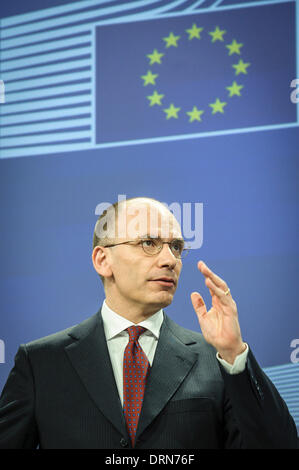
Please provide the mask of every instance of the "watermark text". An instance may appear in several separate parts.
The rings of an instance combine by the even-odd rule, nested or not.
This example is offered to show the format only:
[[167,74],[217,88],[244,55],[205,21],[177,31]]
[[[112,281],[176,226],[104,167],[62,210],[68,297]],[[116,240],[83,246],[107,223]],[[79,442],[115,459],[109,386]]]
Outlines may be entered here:
[[5,103],[5,86],[4,81],[0,79],[0,103]]
[[95,229],[96,234],[100,238],[134,239],[139,235],[147,234],[154,238],[169,238],[171,233],[176,230],[178,226],[187,244],[190,249],[199,249],[203,243],[203,203],[197,202],[182,202],[162,203],[165,208],[173,214],[174,218],[162,216],[161,209],[155,204],[148,206],[146,203],[137,205],[139,206],[127,204],[126,195],[118,195],[118,203],[122,202],[122,209],[125,204],[125,210],[120,210],[116,216],[114,208],[111,203],[107,202],[100,203],[96,206],[95,215],[102,215],[105,210],[107,211],[97,223]]
[[5,363],[5,345],[4,341],[0,339],[0,364],[3,363]]
[[291,352],[290,359],[292,363],[299,363],[299,338],[295,339],[293,339],[290,344],[290,347],[295,349]]
[[291,101],[291,102],[295,104],[299,102],[299,78],[298,78],[291,80],[290,86],[291,88],[295,88],[291,93],[290,97]]

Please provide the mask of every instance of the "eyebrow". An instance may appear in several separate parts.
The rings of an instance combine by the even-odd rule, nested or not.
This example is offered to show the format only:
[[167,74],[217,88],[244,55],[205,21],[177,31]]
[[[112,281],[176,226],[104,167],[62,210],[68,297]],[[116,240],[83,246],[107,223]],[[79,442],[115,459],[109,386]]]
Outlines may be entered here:
[[[161,240],[163,239],[159,236],[154,236],[147,234],[139,236],[139,239],[156,239]],[[184,242],[184,239],[180,237],[175,237],[170,240],[172,241],[180,241]]]

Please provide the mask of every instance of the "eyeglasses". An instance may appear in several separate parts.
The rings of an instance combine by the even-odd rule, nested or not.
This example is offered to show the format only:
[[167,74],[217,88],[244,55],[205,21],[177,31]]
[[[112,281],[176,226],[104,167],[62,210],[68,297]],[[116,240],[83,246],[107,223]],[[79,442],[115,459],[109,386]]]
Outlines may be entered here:
[[112,247],[124,244],[131,244],[136,246],[141,245],[141,246],[146,254],[152,256],[158,254],[162,249],[164,244],[168,244],[172,253],[176,258],[180,259],[184,258],[187,254],[189,250],[185,245],[184,240],[180,239],[175,239],[170,242],[163,241],[159,238],[155,239],[148,239],[132,240],[113,244],[107,245],[102,245],[105,247]]

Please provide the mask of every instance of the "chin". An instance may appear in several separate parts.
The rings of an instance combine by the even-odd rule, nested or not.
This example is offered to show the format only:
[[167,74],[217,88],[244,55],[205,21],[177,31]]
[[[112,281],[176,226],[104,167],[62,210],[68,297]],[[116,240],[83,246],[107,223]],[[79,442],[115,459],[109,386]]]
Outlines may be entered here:
[[159,304],[160,308],[164,308],[171,304],[173,300],[173,295],[168,292],[160,292],[156,299],[155,299],[157,304]]

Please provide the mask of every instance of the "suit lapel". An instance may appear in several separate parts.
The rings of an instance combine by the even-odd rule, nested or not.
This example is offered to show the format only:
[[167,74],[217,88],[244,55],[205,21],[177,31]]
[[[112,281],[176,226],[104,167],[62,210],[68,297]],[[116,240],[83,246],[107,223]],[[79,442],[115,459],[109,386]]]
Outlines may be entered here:
[[197,354],[193,353],[187,345],[197,342],[190,340],[190,335],[186,335],[185,330],[174,323],[165,315],[164,321],[161,328],[160,335],[152,367],[147,381],[142,409],[136,436],[138,438],[146,428],[155,418],[161,411],[184,380],[197,359]]
[[67,354],[73,366],[94,402],[101,412],[115,427],[123,436],[128,436],[127,432],[121,404],[119,397],[107,346],[102,320],[99,312],[79,325],[73,328],[69,334],[75,341],[65,348]]
[[[69,335],[74,341],[64,349],[71,363],[95,404],[101,412],[114,426],[119,432],[129,440],[122,407],[118,394],[105,337],[102,319],[100,312],[70,330]],[[196,342],[181,328],[164,315],[164,320],[161,328],[160,335],[152,367],[147,382],[142,409],[137,431],[137,437],[142,433],[162,410],[181,384],[197,360],[197,354],[189,350],[188,345]]]

